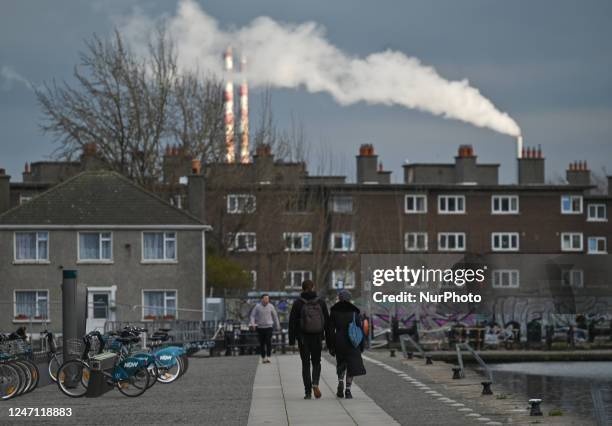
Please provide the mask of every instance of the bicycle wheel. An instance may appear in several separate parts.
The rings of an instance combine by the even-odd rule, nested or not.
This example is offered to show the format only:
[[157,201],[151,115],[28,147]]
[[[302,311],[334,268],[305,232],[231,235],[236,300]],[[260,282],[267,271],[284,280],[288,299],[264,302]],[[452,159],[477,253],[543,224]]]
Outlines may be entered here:
[[62,354],[55,353],[51,358],[49,361],[48,368],[49,375],[52,381],[55,382],[57,381],[57,372],[62,363],[63,358]]
[[9,364],[0,364],[0,399],[7,400],[17,395],[20,386],[20,382],[21,378],[15,367]]
[[91,374],[90,367],[85,363],[79,360],[69,360],[60,366],[57,372],[57,383],[61,392],[70,397],[76,398],[84,396],[87,391]]
[[24,364],[17,360],[12,360],[11,364],[17,371],[20,376],[20,381],[18,390],[16,395],[22,395],[25,391],[31,384],[31,374],[28,368]]
[[182,354],[179,358],[183,363],[182,367],[181,376],[185,374],[187,371],[189,367],[189,360],[187,355],[185,353],[183,356]]
[[130,397],[136,397],[142,395],[147,389],[150,376],[148,371],[146,367],[141,367],[132,375],[125,380],[122,380],[115,383],[119,391],[123,394]]
[[152,362],[147,366],[147,370],[150,376],[148,382],[148,388],[151,388],[157,381],[157,379],[159,375],[159,371],[157,365],[153,362]]
[[183,365],[181,361],[180,357],[176,357],[176,361],[177,361],[174,365],[169,367],[158,365],[158,375],[157,380],[161,383],[168,384],[173,382],[179,378],[183,369]]
[[24,393],[28,393],[34,390],[37,386],[38,385],[40,376],[38,368],[32,361],[28,360],[20,360],[22,363],[26,365],[30,372],[31,380],[30,386],[24,391]]

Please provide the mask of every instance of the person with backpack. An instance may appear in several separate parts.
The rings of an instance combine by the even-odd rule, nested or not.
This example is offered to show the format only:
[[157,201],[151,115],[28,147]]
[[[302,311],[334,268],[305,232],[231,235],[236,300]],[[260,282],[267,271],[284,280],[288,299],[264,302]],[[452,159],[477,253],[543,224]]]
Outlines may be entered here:
[[[297,300],[293,303],[289,320],[289,344],[294,345],[297,340],[302,364],[302,377],[305,390],[305,399],[311,399],[313,394],[317,399],[321,397],[321,392],[319,388],[319,382],[321,371],[321,362],[322,340],[327,336],[329,313],[325,302],[316,295],[314,282],[306,279],[302,284],[302,292]],[[312,362],[312,374],[310,366]]]
[[277,312],[273,304],[270,302],[268,294],[263,294],[261,298],[261,302],[256,305],[252,310],[250,316],[250,324],[251,328],[256,328],[257,333],[260,346],[260,354],[262,363],[270,363],[270,359],[272,347],[272,338],[274,325],[278,331],[280,329],[280,325]]
[[362,357],[366,336],[363,330],[363,324],[359,309],[351,301],[351,293],[347,290],[341,290],[338,294],[338,302],[331,307],[330,314],[328,348],[330,355],[335,356],[337,364],[337,374],[338,378],[337,397],[352,399],[351,386],[354,377],[366,374]]

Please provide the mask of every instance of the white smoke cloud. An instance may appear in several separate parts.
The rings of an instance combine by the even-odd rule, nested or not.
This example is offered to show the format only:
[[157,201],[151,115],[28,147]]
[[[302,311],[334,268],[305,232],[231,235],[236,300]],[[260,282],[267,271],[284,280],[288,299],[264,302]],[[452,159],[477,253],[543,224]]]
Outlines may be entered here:
[[[450,81],[440,76],[433,67],[423,65],[419,59],[391,50],[371,54],[363,58],[348,55],[326,40],[324,29],[318,24],[311,22],[296,25],[277,22],[268,17],[259,17],[243,28],[225,31],[220,28],[216,20],[207,14],[192,0],[181,0],[175,15],[164,18],[170,34],[176,42],[181,67],[198,67],[223,76],[222,53],[228,45],[246,53],[248,60],[248,77],[251,85],[266,85],[285,88],[304,88],[311,92],[327,92],[342,106],[362,101],[372,104],[396,105],[428,112],[442,117],[455,119],[517,137],[521,132],[517,124],[507,113],[499,111],[494,105],[466,80]],[[143,36],[147,29],[153,29],[156,24],[155,19],[139,14],[126,18],[120,27],[134,48],[142,49],[147,46]]]
[[7,91],[11,89],[15,83],[23,85],[30,90],[34,90],[32,84],[24,77],[8,66],[5,65],[0,68],[0,75],[2,82],[0,87],[3,91]]

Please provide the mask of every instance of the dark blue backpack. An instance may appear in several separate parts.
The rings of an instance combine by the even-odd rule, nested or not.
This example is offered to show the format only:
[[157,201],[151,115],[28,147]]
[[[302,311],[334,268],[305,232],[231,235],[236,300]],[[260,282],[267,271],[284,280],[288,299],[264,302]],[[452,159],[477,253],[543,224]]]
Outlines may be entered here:
[[357,322],[355,313],[353,313],[353,319],[351,323],[349,323],[349,327],[348,332],[349,339],[354,347],[358,348],[362,342],[364,337],[363,331],[361,327]]

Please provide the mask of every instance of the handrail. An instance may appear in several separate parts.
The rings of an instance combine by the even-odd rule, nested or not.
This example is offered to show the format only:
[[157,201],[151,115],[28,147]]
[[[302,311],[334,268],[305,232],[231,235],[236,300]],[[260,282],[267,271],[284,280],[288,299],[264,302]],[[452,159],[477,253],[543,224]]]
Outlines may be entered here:
[[405,341],[406,341],[410,342],[417,350],[421,355],[423,358],[427,358],[427,354],[425,350],[411,337],[407,334],[403,334],[399,336],[399,337],[401,348],[405,358],[407,355],[406,345]]
[[461,370],[461,374],[463,377],[464,373],[462,353],[461,349],[463,349],[471,353],[471,354],[477,361],[481,367],[486,373],[490,382],[493,383],[493,375],[490,369],[478,354],[469,344],[464,342],[465,343],[456,343],[456,348],[457,352],[458,360]]
[[593,402],[595,418],[598,425],[603,426],[612,424],[612,385],[594,384],[591,387],[591,393]]

